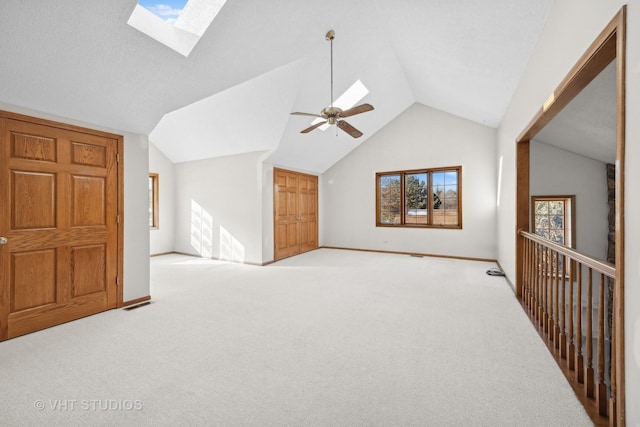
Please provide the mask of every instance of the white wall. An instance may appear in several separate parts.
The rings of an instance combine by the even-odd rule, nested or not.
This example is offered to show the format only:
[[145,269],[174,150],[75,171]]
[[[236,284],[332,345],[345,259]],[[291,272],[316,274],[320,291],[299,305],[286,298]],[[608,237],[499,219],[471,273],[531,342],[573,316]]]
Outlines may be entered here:
[[175,186],[174,165],[153,143],[149,143],[149,173],[158,173],[159,177],[159,228],[150,230],[150,255],[172,252],[174,247],[174,224]]
[[640,426],[640,366],[640,238],[640,146],[640,121],[636,119],[640,114],[640,3],[621,0],[556,0],[546,25],[522,77],[498,131],[498,158],[502,157],[504,162],[502,195],[498,212],[499,261],[511,279],[515,276],[515,144],[517,137],[530,121],[544,102],[603,29],[625,3],[629,3],[627,10],[626,138],[625,197],[625,316],[626,420],[628,426]]
[[149,276],[149,241],[148,210],[148,141],[147,137],[101,126],[28,109],[0,102],[0,109],[7,111],[108,132],[124,136],[124,251],[123,298],[125,302],[150,295]]
[[150,295],[149,246],[148,188],[148,137],[113,131],[124,136],[124,181],[125,186],[124,215],[124,275],[123,300],[126,302]]
[[581,156],[535,140],[530,146],[530,195],[575,195],[575,204],[576,222],[575,227],[576,249],[584,254],[603,260],[607,260],[608,232],[608,195],[605,163]]
[[[274,260],[274,204],[273,181],[273,165],[267,162],[263,162],[262,171],[262,246],[262,262],[266,263]],[[266,159],[271,152],[267,152],[265,156]]]
[[263,222],[263,170],[262,165],[264,151],[244,154],[175,164],[176,199],[175,208],[175,251],[211,258],[258,264],[263,262],[262,226]]
[[[495,129],[491,128],[415,103],[381,130],[324,173],[322,177],[323,192],[322,205],[322,242],[327,246],[410,252],[455,256],[495,259],[497,254],[495,233],[496,189]],[[375,172],[454,166],[462,165],[462,188],[463,230],[392,228],[375,226],[376,199],[375,192]]]

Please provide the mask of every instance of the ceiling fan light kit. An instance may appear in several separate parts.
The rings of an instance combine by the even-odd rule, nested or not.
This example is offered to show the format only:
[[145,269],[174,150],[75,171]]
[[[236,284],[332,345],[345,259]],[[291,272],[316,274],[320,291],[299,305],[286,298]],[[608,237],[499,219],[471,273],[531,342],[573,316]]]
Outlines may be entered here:
[[306,134],[325,124],[335,125],[342,130],[354,138],[357,138],[363,135],[360,131],[342,119],[347,117],[373,110],[373,106],[367,103],[356,106],[346,110],[341,109],[333,106],[334,99],[333,98],[333,40],[335,36],[334,30],[329,30],[325,35],[326,40],[330,41],[331,47],[331,103],[329,107],[322,109],[320,114],[316,114],[300,112],[293,112],[292,115],[297,115],[318,117],[325,120],[315,124],[302,130],[301,133]]

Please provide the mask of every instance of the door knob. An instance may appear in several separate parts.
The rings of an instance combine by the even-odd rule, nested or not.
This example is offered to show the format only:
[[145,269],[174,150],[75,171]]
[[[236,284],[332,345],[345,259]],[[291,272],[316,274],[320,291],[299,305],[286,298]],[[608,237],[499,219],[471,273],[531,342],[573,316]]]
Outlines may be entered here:
[[8,243],[8,239],[5,237],[0,237],[0,245],[4,245]]

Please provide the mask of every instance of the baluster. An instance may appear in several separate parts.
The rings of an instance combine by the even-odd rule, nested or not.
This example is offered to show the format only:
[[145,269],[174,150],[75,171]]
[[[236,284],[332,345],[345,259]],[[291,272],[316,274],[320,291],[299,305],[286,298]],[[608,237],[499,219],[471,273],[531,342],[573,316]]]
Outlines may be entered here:
[[[575,362],[574,367],[576,375],[576,380],[579,384],[584,382],[584,363],[582,347],[582,313],[581,309],[582,293],[582,266],[577,262],[573,264],[577,276],[576,293],[577,308],[579,306],[576,310],[576,318],[575,322],[576,326],[575,345],[571,352],[573,360],[573,354],[575,354]],[[573,301],[571,303],[573,306]]]
[[542,328],[548,344],[549,340],[549,321],[550,317],[549,312],[550,307],[549,300],[549,290],[550,268],[550,252],[549,247],[545,248],[545,252],[544,259],[545,257],[544,270],[544,294],[543,298],[544,306],[544,316]]
[[543,272],[542,270],[543,287],[542,291],[543,315],[541,326],[541,330],[546,338],[546,328],[548,320],[548,309],[547,302],[548,294],[547,290],[548,284],[548,251],[545,246],[543,249]]
[[554,334],[554,324],[555,320],[554,305],[555,304],[554,299],[555,290],[554,289],[554,262],[555,258],[554,255],[554,251],[550,250],[548,252],[549,259],[548,284],[549,285],[548,302],[549,309],[548,310],[549,315],[548,324],[548,339],[552,351],[555,345]]
[[542,326],[543,316],[543,273],[544,269],[543,265],[544,263],[543,248],[541,244],[538,244],[537,251],[538,262],[537,275],[537,314],[536,319],[538,323],[538,327]]
[[543,318],[542,311],[543,311],[542,298],[542,289],[543,277],[542,279],[543,265],[542,246],[538,243],[536,248],[537,264],[536,274],[537,274],[536,286],[537,290],[536,301],[536,319],[538,323],[538,326],[540,326]]
[[598,317],[597,358],[597,377],[596,400],[598,411],[601,416],[607,416],[607,388],[605,382],[605,312],[606,314],[604,298],[604,275],[600,272],[599,277],[598,308]]
[[524,249],[524,273],[523,271],[524,279],[524,287],[522,296],[522,300],[526,310],[530,313],[530,291],[531,277],[530,273],[531,267],[530,251],[531,241],[525,238]]
[[563,359],[567,359],[566,333],[565,318],[566,290],[566,276],[567,268],[566,264],[567,260],[566,256],[562,255],[561,257],[562,267],[561,272],[562,276],[561,280],[560,305],[559,345],[560,353],[560,357]]
[[554,262],[553,266],[554,274],[553,278],[555,291],[554,292],[555,305],[554,306],[554,320],[553,331],[554,347],[557,351],[560,347],[559,334],[559,316],[560,318],[559,309],[559,258],[560,256],[558,252],[554,251]]
[[554,293],[553,286],[554,281],[553,276],[553,251],[548,247],[547,254],[548,260],[547,283],[548,284],[547,295],[548,317],[546,328],[548,332],[547,337],[548,344],[550,345],[551,349],[553,349],[553,333],[554,315],[553,310],[554,304],[553,297]]
[[526,307],[527,282],[528,278],[527,273],[528,263],[527,254],[528,240],[523,237],[524,241],[523,242],[523,248],[522,271],[522,287],[521,300],[524,306]]
[[584,390],[587,397],[594,398],[594,380],[593,357],[593,336],[592,329],[593,325],[592,314],[593,307],[592,284],[592,270],[590,267],[588,270],[587,297],[587,303],[586,312],[587,316],[586,323],[586,363],[584,383]]
[[[529,301],[529,315],[532,320],[536,319],[535,318],[535,269],[536,263],[535,246],[535,242],[530,241],[530,251],[529,255],[530,261],[530,267],[529,274],[530,278]],[[535,324],[535,321],[532,322]]]
[[547,342],[551,349],[553,348],[553,279],[553,254],[549,247],[547,249],[547,268],[546,273],[547,281],[547,285],[546,289],[547,293],[547,299],[546,303],[547,311],[547,321],[545,325],[545,328],[547,332]]
[[[610,427],[614,427],[617,426],[617,418],[616,395],[617,382],[616,373],[616,351],[615,347],[616,343],[615,336],[615,320],[612,323],[610,334],[611,349],[610,356],[610,385],[609,412]],[[615,282],[611,285],[614,286],[614,295],[613,302],[615,299]],[[614,312],[615,314],[615,309],[616,303],[614,302]]]
[[[535,250],[536,248],[535,242],[530,241],[530,251],[529,255],[530,261],[530,268],[529,273],[530,277],[529,300],[529,314],[532,319],[535,319],[535,301],[536,267],[536,263],[537,263]],[[535,324],[535,320],[533,323]]]
[[[567,301],[568,305],[568,312],[567,321],[568,319],[567,356],[568,368],[571,370],[575,369],[574,360],[576,341],[576,337],[574,331],[574,312],[573,308],[574,302],[574,282],[576,279],[577,263],[570,259],[569,284],[569,293]],[[576,321],[576,330],[580,329],[580,323]],[[578,282],[580,279],[578,276]]]

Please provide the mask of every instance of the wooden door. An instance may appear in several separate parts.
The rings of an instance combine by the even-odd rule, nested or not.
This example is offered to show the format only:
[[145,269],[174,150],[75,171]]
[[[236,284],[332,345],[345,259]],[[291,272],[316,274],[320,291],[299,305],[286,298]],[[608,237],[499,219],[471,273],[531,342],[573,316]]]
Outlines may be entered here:
[[299,238],[300,252],[308,251],[318,247],[318,241],[317,202],[318,197],[317,190],[317,177],[309,175],[300,175],[298,188]]
[[0,248],[0,341],[116,307],[118,300],[117,278],[118,272],[118,183],[117,152],[119,143],[116,139],[72,130],[7,118],[0,118],[0,235],[8,240]]
[[317,195],[317,177],[310,175],[274,168],[274,259],[276,260],[301,253],[318,247]]

